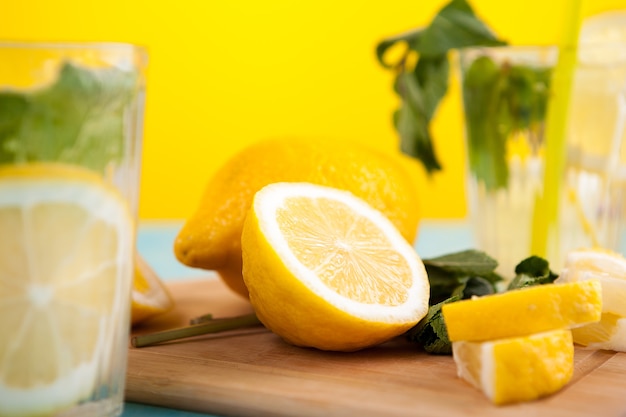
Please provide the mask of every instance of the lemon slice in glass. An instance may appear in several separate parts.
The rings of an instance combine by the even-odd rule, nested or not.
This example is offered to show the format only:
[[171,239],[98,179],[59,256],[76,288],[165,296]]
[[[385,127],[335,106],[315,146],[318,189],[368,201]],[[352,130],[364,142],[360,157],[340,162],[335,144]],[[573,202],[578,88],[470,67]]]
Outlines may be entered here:
[[104,183],[99,176],[79,168],[50,164],[24,164],[0,167],[0,325],[0,415],[20,416],[25,415],[53,414],[91,397],[99,389],[98,381],[104,372],[124,372],[123,355],[117,364],[110,364],[110,353],[124,345],[120,329],[129,329],[128,293],[131,289],[134,226],[126,204],[113,188]]

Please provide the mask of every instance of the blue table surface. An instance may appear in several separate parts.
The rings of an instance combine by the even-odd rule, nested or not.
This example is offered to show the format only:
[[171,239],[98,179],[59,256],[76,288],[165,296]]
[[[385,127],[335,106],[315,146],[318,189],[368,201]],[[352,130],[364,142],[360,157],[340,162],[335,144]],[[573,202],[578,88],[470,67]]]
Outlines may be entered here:
[[[202,275],[206,275],[206,271],[186,267],[177,261],[173,252],[173,242],[182,224],[178,222],[145,222],[140,225],[137,242],[138,250],[164,282],[188,280]],[[419,236],[415,246],[418,253],[423,259],[474,247],[473,235],[467,223],[463,221],[424,221],[420,226]],[[190,412],[129,402],[126,401],[122,417],[211,417],[216,415]]]

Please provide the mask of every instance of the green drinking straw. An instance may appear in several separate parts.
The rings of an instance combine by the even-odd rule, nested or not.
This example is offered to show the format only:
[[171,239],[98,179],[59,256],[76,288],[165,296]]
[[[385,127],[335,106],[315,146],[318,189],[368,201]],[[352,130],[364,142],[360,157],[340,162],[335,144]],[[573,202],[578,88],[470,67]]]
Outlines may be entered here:
[[553,71],[551,86],[552,94],[548,106],[545,135],[546,147],[543,190],[542,194],[536,197],[532,229],[531,254],[547,258],[548,248],[548,239],[556,247],[559,237],[556,229],[559,221],[559,203],[565,166],[567,122],[574,72],[576,64],[579,34],[582,21],[582,0],[573,0],[568,3],[567,17],[564,34],[559,49],[558,61]]

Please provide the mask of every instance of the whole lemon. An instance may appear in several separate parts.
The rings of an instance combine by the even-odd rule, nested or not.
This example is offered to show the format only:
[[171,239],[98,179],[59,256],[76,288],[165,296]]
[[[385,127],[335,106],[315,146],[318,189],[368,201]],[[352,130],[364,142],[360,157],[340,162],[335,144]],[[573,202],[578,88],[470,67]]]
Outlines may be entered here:
[[387,153],[350,141],[326,140],[311,140],[287,138],[261,141],[251,145],[235,155],[222,166],[208,182],[196,212],[185,222],[174,243],[175,256],[184,264],[193,267],[217,271],[225,283],[238,294],[247,297],[248,293],[242,277],[242,261],[241,238],[244,221],[256,192],[268,184],[279,182],[308,182],[350,191],[386,215],[397,228],[405,239],[412,243],[416,237],[419,219],[419,207],[416,177],[417,163],[400,153]]

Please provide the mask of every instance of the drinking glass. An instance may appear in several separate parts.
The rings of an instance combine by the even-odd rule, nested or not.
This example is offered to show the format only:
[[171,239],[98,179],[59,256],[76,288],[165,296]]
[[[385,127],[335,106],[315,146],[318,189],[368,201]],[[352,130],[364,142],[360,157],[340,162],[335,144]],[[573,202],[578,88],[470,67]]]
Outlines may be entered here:
[[558,271],[562,268],[565,255],[573,249],[598,247],[620,251],[626,169],[622,144],[625,138],[626,104],[626,44],[617,42],[580,45],[574,71],[566,128],[564,166],[559,179],[557,216],[553,222],[539,226],[549,229],[543,235],[546,253],[533,253],[538,235],[537,218],[546,207],[541,205],[545,184],[546,162],[552,160],[547,153],[545,131],[550,99],[561,92],[554,89],[553,75],[559,52],[556,46],[514,46],[471,48],[459,52],[468,164],[467,188],[468,210],[478,247],[495,257],[499,262],[498,272],[508,279],[513,277],[516,264],[533,254],[547,257],[553,270]]
[[130,323],[129,318],[134,256],[147,55],[143,48],[127,44],[86,43],[80,44],[0,42],[0,237],[0,402],[0,416],[114,416],[122,413]]

